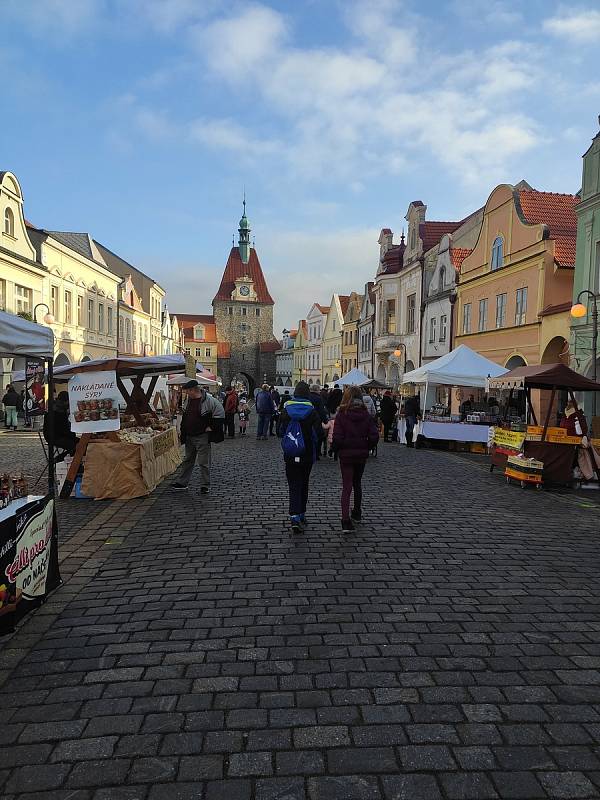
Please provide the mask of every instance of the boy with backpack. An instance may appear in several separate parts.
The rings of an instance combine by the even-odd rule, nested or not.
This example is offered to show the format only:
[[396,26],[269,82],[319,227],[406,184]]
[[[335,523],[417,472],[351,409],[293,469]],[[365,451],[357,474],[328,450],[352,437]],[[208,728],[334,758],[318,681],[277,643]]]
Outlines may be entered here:
[[289,513],[292,532],[296,534],[301,533],[306,526],[306,507],[308,498],[310,473],[317,454],[317,444],[321,431],[321,420],[310,399],[310,389],[307,383],[301,381],[296,385],[293,398],[286,403],[281,414],[279,429],[289,490]]

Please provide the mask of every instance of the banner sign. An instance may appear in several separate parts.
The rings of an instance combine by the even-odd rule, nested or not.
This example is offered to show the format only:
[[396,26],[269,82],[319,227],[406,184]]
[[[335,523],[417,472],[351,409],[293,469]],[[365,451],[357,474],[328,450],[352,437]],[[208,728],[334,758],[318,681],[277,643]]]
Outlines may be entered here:
[[40,360],[28,358],[26,361],[25,372],[25,386],[24,411],[25,421],[28,425],[32,417],[40,416],[44,413],[45,409],[44,378],[45,369],[44,362]]
[[514,455],[522,449],[526,434],[523,432],[507,430],[495,426],[493,436],[493,443],[497,452],[503,453],[509,455]]
[[76,433],[89,433],[118,430],[120,426],[119,407],[120,394],[118,389],[115,371],[103,371],[81,373],[74,375],[69,381],[68,389],[70,412],[71,430]]
[[12,630],[19,619],[43,600],[49,591],[57,587],[60,582],[58,563],[57,525],[53,497],[49,494],[17,507],[14,514],[10,514],[10,505],[5,511],[0,522],[0,635]]

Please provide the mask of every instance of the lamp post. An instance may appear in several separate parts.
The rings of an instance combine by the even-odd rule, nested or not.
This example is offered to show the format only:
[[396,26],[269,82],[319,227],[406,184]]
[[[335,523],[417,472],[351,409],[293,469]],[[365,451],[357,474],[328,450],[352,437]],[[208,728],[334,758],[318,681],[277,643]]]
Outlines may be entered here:
[[402,350],[399,348],[403,348],[404,353],[403,368],[403,376],[406,371],[407,358],[407,354],[406,345],[400,341],[396,347],[393,353],[394,357],[399,358],[402,354]]
[[55,320],[54,316],[51,312],[47,304],[43,303],[39,303],[34,307],[33,314],[33,321],[37,323],[37,319],[36,315],[37,313],[37,309],[41,307],[45,308],[47,311],[43,318],[43,322],[48,325],[54,324]]
[[[588,289],[584,289],[578,294],[576,303],[571,308],[571,316],[575,318],[582,318],[586,316],[588,312],[587,306],[581,302],[582,297],[586,296],[590,298],[592,303],[592,309],[591,313],[592,321],[592,378],[595,383],[597,380],[597,353],[598,331],[598,301],[600,294],[596,294]],[[592,396],[592,414],[596,417],[596,391]]]

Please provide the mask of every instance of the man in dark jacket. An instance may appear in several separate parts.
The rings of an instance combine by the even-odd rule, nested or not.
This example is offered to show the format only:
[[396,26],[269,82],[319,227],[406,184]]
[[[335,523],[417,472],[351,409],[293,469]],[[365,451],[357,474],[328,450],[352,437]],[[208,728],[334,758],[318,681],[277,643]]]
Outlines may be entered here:
[[13,386],[9,384],[6,388],[6,392],[2,399],[5,412],[5,426],[10,429],[17,430],[17,408],[19,401],[19,396]]
[[[70,455],[74,455],[79,439],[71,430],[69,412],[69,397],[67,391],[61,391],[56,398],[54,405],[53,415],[52,419],[53,423],[53,436],[55,446],[65,451]],[[48,417],[49,412],[44,413],[43,431],[43,435],[47,443],[49,439],[50,427]]]
[[285,437],[288,433],[288,427],[294,420],[299,423],[304,443],[304,451],[292,457],[284,455],[286,473],[289,489],[289,511],[292,533],[301,533],[306,525],[306,508],[309,491],[309,482],[312,466],[316,458],[317,439],[321,429],[321,420],[312,403],[309,385],[302,381],[297,384],[294,393],[294,397],[286,403],[281,414],[279,428],[280,436]]
[[413,438],[413,431],[416,424],[417,420],[421,418],[421,413],[419,401],[419,395],[406,397],[404,404],[404,412],[406,424],[406,435],[405,433],[407,447],[412,448],[414,447]]
[[257,440],[266,440],[272,415],[275,409],[268,384],[264,384],[256,396],[256,410],[258,417]]
[[181,465],[178,475],[178,480],[171,485],[176,489],[186,490],[197,460],[201,473],[201,494],[208,494],[210,482],[211,444],[211,434],[221,431],[224,423],[224,409],[220,402],[209,394],[196,380],[191,380],[181,387],[187,392],[188,397],[181,423],[180,433],[181,443],[185,445],[185,457]]
[[281,401],[281,397],[277,389],[271,385],[270,392],[273,403],[274,410],[271,416],[269,424],[269,436],[275,436],[275,429],[279,413],[279,408]]
[[343,393],[338,384],[335,384],[334,388],[329,394],[327,401],[327,409],[330,415],[332,415],[336,413],[338,407],[342,401]]
[[[319,417],[321,423],[326,423],[328,420],[328,413],[322,398],[322,391],[321,393],[317,390],[317,386],[314,384],[309,388],[310,394],[309,398],[313,405]],[[321,450],[324,445],[324,453],[326,456],[326,434],[321,426],[318,432],[318,442],[316,460],[320,459]]]
[[384,442],[390,442],[390,431],[394,421],[397,411],[397,406],[389,390],[387,390],[381,399],[380,404],[380,416],[384,429]]

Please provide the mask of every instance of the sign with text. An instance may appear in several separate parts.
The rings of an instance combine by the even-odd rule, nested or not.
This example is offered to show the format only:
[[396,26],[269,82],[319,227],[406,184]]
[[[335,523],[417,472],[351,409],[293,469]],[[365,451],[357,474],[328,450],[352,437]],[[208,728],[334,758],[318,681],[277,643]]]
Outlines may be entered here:
[[26,375],[25,384],[24,413],[26,425],[30,422],[31,418],[43,414],[45,410],[44,375],[44,363],[37,359],[32,359],[28,358],[26,361],[25,374]]
[[506,430],[495,426],[493,436],[493,442],[497,451],[505,454],[512,455],[521,450],[525,437],[525,432]]
[[118,389],[115,371],[101,371],[75,374],[70,380],[68,388],[70,412],[71,430],[76,433],[89,433],[109,431],[114,431],[120,429],[119,404],[120,394]]

